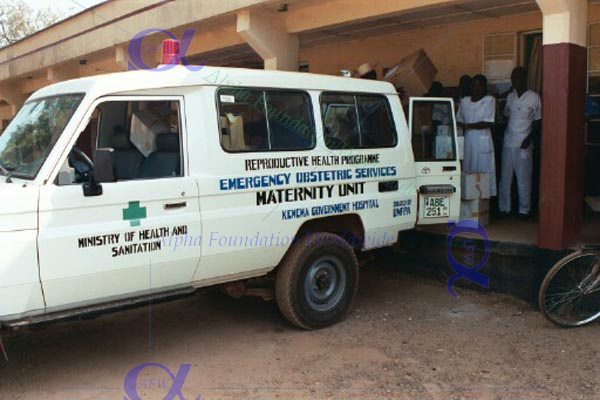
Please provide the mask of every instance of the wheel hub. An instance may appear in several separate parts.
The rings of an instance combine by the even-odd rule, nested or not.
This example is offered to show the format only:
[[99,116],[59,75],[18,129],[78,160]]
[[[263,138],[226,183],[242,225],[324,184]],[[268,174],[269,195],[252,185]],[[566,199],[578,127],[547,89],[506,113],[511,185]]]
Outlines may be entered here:
[[317,274],[316,279],[316,286],[317,290],[321,291],[325,291],[331,286],[332,282],[331,278],[329,273],[325,271],[321,271]]
[[320,311],[326,311],[335,307],[343,297],[346,286],[346,273],[343,265],[340,259],[331,255],[320,257],[309,266],[305,280],[305,297],[309,305],[314,309]]

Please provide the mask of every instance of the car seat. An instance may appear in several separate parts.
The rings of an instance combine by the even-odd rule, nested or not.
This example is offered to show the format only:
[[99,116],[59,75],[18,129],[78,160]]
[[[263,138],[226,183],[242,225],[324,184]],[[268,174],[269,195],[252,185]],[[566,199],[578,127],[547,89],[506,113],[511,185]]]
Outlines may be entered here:
[[133,144],[130,140],[128,132],[121,130],[115,130],[111,138],[111,144],[114,150],[113,168],[114,172],[114,176],[117,181],[135,179],[140,171],[140,168],[144,160],[144,156]]
[[180,175],[180,143],[178,133],[162,133],[157,135],[155,140],[156,146],[156,150],[145,159],[141,167],[140,178],[150,178],[171,177]]

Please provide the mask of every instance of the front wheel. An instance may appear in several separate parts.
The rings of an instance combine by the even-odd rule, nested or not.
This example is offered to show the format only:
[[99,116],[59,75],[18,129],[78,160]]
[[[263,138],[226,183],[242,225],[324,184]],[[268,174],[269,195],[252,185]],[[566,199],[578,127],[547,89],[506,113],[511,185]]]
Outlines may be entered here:
[[541,286],[539,294],[539,304],[543,314],[551,321],[559,325],[568,327],[581,326],[591,322],[600,317],[600,253],[592,251],[575,252],[564,258],[554,265],[546,276]]
[[312,235],[307,235],[294,244],[278,268],[276,283],[276,299],[279,307],[284,316],[293,324],[304,329],[315,329],[328,326],[342,319],[350,309],[358,290],[359,271],[357,258],[351,246],[339,236],[329,233],[319,233]]

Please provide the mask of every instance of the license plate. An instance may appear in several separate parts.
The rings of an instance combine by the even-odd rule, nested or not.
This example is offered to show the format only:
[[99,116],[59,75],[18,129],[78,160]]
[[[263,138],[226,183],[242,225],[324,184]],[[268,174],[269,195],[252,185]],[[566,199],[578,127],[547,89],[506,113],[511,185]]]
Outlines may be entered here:
[[447,196],[425,196],[424,200],[425,206],[424,210],[425,212],[424,218],[428,218],[449,217],[449,206],[450,198]]

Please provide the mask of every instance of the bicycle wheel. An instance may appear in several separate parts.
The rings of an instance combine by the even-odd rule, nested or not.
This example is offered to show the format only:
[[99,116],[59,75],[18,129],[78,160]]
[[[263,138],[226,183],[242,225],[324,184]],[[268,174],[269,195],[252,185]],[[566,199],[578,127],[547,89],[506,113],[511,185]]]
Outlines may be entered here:
[[600,316],[600,253],[592,251],[579,251],[564,258],[554,265],[546,276],[541,286],[539,294],[539,304],[543,314],[551,321],[557,324],[568,327],[581,326],[591,322]]

